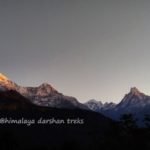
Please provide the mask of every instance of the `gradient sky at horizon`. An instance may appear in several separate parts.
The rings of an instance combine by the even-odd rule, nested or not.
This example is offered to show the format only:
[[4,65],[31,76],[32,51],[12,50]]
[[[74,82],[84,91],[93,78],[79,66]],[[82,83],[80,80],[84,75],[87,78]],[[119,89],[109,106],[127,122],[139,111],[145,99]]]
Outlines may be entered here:
[[53,85],[58,90],[64,94],[74,96],[82,102],[92,99],[102,100],[103,102],[110,101],[119,102],[125,94],[129,91],[130,87],[136,86],[138,88],[143,92],[150,95],[150,72],[149,68],[150,64],[150,0],[65,0],[0,0],[0,72],[4,73],[11,79],[17,83],[24,86],[35,86],[39,85],[43,82],[47,82]]

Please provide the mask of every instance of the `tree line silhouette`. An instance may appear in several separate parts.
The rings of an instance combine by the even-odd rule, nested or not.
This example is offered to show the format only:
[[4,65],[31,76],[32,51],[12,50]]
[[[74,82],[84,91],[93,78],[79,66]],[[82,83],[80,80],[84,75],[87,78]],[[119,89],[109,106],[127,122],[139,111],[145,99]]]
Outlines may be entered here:
[[[49,143],[45,145],[41,145],[37,144],[37,146],[27,143],[25,138],[21,139],[21,144],[18,138],[13,130],[8,129],[0,129],[0,149],[3,150],[33,150],[85,150],[109,150],[107,149],[123,150],[132,149],[132,150],[136,149],[149,150],[150,148],[150,115],[146,114],[143,121],[145,126],[144,127],[140,127],[136,124],[138,120],[131,114],[123,114],[121,117],[119,122],[114,124],[109,132],[104,135],[103,137],[99,136],[100,133],[95,134],[95,132],[87,133],[82,137],[87,136],[91,137],[90,138],[90,139],[84,141],[84,139],[80,140],[81,139],[80,137],[76,138],[74,138],[68,137],[66,141],[62,143],[60,141],[55,145],[53,145],[49,140]],[[74,132],[71,134],[75,134]],[[21,131],[20,134],[22,134]]]

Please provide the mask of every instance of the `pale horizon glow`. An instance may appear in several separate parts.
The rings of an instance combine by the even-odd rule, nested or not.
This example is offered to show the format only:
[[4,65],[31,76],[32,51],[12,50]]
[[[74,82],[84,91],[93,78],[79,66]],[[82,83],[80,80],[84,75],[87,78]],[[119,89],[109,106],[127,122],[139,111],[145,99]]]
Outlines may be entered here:
[[142,92],[150,96],[150,72],[149,68],[150,64],[150,8],[150,1],[144,0],[90,0],[25,0],[27,1],[21,0],[0,0],[0,71],[13,81],[22,86],[37,86],[45,82],[50,84],[61,93],[76,97],[79,101],[83,102],[94,99],[104,102],[109,101],[118,102],[123,98],[125,94],[129,92],[131,87],[136,87]]

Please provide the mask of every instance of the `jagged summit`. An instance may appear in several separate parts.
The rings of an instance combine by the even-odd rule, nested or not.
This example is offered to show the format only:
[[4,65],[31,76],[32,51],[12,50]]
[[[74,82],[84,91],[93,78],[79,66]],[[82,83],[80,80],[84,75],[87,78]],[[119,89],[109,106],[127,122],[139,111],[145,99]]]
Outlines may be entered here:
[[46,96],[48,93],[58,93],[58,92],[55,88],[54,89],[52,85],[51,87],[51,85],[47,83],[42,83],[44,84],[41,84],[38,88],[40,92],[43,91],[41,92],[45,92]]
[[50,88],[54,90],[55,90],[50,84],[46,83],[42,83],[39,87],[40,88]]
[[0,73],[0,91],[11,90],[15,90],[16,86],[16,84],[7,78],[4,74]]
[[145,94],[139,91],[136,87],[132,87],[130,90],[129,94],[127,95],[130,95],[138,97],[139,99],[143,99],[143,96],[145,96]]
[[4,74],[0,73],[0,81],[5,81],[9,80]]
[[60,108],[81,108],[86,109],[88,108],[84,105],[78,102],[76,98],[64,95],[56,90],[53,86],[47,83],[43,83],[40,85],[36,87],[25,87],[21,86],[10,80],[4,75],[1,72],[0,77],[0,93],[7,92],[12,92],[10,91],[16,92],[27,99],[30,100],[31,103],[41,106],[51,107]]
[[124,114],[133,114],[138,121],[138,123],[140,127],[143,123],[144,118],[145,114],[150,114],[150,96],[147,95],[140,91],[135,87],[132,87],[129,91],[118,104],[109,103],[105,103],[101,106],[98,105],[100,104],[96,102],[98,101],[93,101],[93,103],[89,102],[85,103],[88,107],[90,109],[97,112],[104,114],[104,115],[116,120],[120,120],[120,117]]
[[142,94],[141,93],[136,87],[132,87],[130,90],[130,93],[136,95]]
[[39,86],[50,86],[51,88],[51,85],[45,82],[46,83],[43,83]]

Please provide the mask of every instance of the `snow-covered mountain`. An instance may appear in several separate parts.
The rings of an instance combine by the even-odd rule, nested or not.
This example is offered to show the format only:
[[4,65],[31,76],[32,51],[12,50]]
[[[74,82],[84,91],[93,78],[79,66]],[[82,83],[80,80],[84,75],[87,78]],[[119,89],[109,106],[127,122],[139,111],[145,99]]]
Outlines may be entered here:
[[[70,96],[66,96],[61,93],[60,93],[49,84],[45,83],[44,83],[37,87],[23,87],[18,85],[9,79],[4,75],[0,73],[0,90],[1,94],[3,92],[7,93],[7,91],[14,91],[18,93],[22,96],[29,100],[34,104],[41,106],[51,107],[58,108],[74,108],[87,109],[104,114],[104,115],[113,119],[117,119],[118,120],[122,114],[132,113],[133,114],[138,118],[142,120],[144,115],[146,114],[150,114],[150,96],[147,95],[141,92],[135,87],[131,88],[129,93],[125,95],[123,99],[117,104],[111,102],[109,103],[102,103],[101,101],[91,100],[83,104],[79,102],[78,102],[76,98]],[[16,96],[19,97],[19,96],[20,95]]]
[[102,111],[111,109],[115,107],[117,105],[115,103],[109,102],[111,103],[105,102],[107,103],[101,103],[103,102],[99,101],[93,99],[91,100],[90,100],[84,104],[89,108],[89,109],[97,112],[102,112]]
[[136,87],[132,87],[134,88],[131,88],[129,93],[125,95],[123,99],[118,104],[110,103],[104,103],[94,100],[86,102],[85,105],[90,109],[94,111],[99,112],[105,115],[106,116],[110,117],[110,118],[118,120],[119,119],[121,115],[131,113],[138,119],[141,121],[143,120],[145,114],[150,114],[150,96],[146,95],[138,90]]
[[103,105],[101,101],[98,101],[94,99],[93,99],[91,100],[90,100],[84,104],[89,108],[89,109],[97,112],[103,107]]
[[139,108],[144,107],[146,107],[144,106],[150,105],[150,96],[148,96],[141,92],[135,87],[134,87],[132,88],[131,88],[129,93],[125,95],[121,102],[117,105],[116,109],[118,110],[120,109],[124,109],[128,111],[130,111],[130,109],[141,107]]
[[60,93],[49,84],[45,83],[44,83],[37,87],[24,87],[20,86],[13,82],[4,75],[2,74],[0,74],[0,91],[8,91],[12,90],[17,92],[23,96],[28,99],[33,103],[40,106],[54,107],[57,108],[79,108],[86,109],[88,108],[84,105],[78,102],[76,98],[70,96],[66,96],[61,93]]
[[17,86],[15,83],[10,80],[4,75],[1,73],[0,74],[0,91],[14,90]]
[[115,118],[119,118],[120,116],[121,115],[127,113],[131,113],[135,115],[139,120],[142,120],[145,114],[150,114],[150,96],[147,95],[141,92],[135,87],[131,88],[129,93],[124,96],[124,97],[118,105],[117,104],[115,108],[112,112],[112,114],[113,114]]

